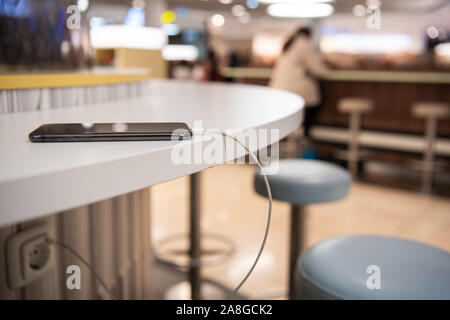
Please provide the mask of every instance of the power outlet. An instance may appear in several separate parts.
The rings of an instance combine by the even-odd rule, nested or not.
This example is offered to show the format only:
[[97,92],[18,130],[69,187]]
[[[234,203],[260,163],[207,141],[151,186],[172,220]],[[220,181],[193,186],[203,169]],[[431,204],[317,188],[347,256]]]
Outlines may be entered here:
[[54,264],[54,254],[52,248],[45,240],[50,234],[49,225],[45,223],[42,223],[15,234],[8,238],[6,244],[6,249],[8,285],[11,289],[15,289],[20,288],[43,276],[47,272],[51,269]]

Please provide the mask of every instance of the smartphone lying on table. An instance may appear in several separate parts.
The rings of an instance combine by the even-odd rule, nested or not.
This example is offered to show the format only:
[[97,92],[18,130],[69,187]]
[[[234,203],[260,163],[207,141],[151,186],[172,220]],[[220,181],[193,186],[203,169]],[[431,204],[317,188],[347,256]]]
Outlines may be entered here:
[[118,141],[166,141],[175,140],[179,141],[192,139],[192,131],[185,123],[171,122],[163,123],[159,121],[154,123],[55,123],[43,124],[29,134],[29,140],[33,142],[75,142]]

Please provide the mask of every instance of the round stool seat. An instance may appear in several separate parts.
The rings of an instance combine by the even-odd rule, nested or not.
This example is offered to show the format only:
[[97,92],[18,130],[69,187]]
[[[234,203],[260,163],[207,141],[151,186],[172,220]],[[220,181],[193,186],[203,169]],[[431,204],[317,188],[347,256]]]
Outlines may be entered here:
[[[269,168],[268,173],[275,173],[267,176],[271,189],[273,199],[284,201],[298,205],[304,205],[314,203],[318,203],[335,201],[345,197],[348,193],[351,182],[351,175],[345,170],[336,165],[321,161],[312,160],[288,159],[272,163]],[[254,178],[254,187],[256,192],[266,197],[267,195],[263,177],[257,169]],[[271,171],[278,167],[274,172]]]
[[450,115],[450,110],[449,105],[445,103],[433,102],[418,102],[413,105],[412,110],[414,116],[421,118],[442,118],[446,117]]
[[[298,262],[299,284],[300,298],[307,299],[450,299],[450,254],[441,250],[418,242],[396,238],[373,236],[343,236],[323,241],[304,252]],[[373,286],[374,282],[370,278],[379,276],[379,289]],[[379,271],[378,276],[374,273]]]
[[338,109],[340,112],[349,113],[365,113],[371,111],[373,107],[373,103],[370,99],[362,98],[343,98],[338,101]]

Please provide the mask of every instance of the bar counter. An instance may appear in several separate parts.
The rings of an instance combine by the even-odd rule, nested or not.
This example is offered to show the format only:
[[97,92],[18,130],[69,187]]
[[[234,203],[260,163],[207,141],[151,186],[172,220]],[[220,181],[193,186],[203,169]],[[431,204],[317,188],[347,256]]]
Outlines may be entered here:
[[[346,127],[348,119],[347,115],[339,113],[336,107],[337,102],[340,98],[356,96],[369,98],[373,100],[375,105],[374,111],[363,117],[363,127],[367,129],[385,131],[397,133],[408,133],[418,135],[423,135],[424,120],[414,118],[411,114],[411,105],[418,101],[431,101],[450,102],[450,72],[385,71],[339,70],[334,70],[329,72],[320,79],[322,92],[322,105],[318,120],[319,125]],[[226,77],[233,78],[239,82],[266,85],[272,73],[272,68],[224,68],[221,73]],[[450,136],[450,119],[439,122],[439,135],[445,137]]]
[[[356,81],[379,82],[403,82],[426,83],[441,83],[450,84],[450,72],[399,71],[375,71],[353,70],[331,70],[320,80],[341,81]],[[241,67],[232,68],[227,67],[222,70],[222,76],[244,80],[253,80],[255,79],[266,80],[270,79],[272,72],[272,68],[263,68]]]

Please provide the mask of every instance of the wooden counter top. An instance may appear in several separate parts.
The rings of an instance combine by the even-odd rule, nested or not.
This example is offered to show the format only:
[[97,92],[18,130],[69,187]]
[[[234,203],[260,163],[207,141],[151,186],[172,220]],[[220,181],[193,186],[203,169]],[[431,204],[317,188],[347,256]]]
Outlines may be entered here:
[[88,86],[123,83],[141,81],[149,78],[150,74],[147,69],[126,69],[104,68],[95,68],[91,70],[77,71],[45,72],[28,73],[22,72],[0,74],[0,90],[17,89],[46,88],[80,86]]
[[[450,84],[450,72],[427,72],[405,71],[375,71],[353,70],[334,70],[327,73],[321,80],[340,81],[350,81],[373,82],[393,82],[416,83],[439,83]],[[224,68],[222,71],[222,75],[226,77],[258,79],[269,79],[272,72],[272,68],[251,68],[244,67],[240,68]]]
[[427,72],[405,71],[357,71],[344,70],[342,71],[331,71],[322,78],[323,80],[338,81],[349,81],[372,82],[391,82],[414,83],[431,83],[450,84],[450,72]]

